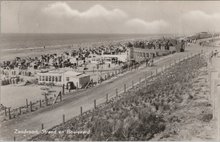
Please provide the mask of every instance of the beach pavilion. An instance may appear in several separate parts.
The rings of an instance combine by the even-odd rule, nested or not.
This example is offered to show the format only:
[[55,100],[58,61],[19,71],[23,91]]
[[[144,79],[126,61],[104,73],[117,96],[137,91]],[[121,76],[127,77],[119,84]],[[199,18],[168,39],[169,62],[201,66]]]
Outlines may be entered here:
[[38,84],[52,84],[57,86],[61,86],[63,85],[71,87],[68,89],[81,88],[82,88],[86,86],[90,81],[90,76],[82,73],[76,72],[72,70],[64,71],[66,70],[54,70],[56,71],[51,71],[43,73],[39,73],[37,74],[38,78]]

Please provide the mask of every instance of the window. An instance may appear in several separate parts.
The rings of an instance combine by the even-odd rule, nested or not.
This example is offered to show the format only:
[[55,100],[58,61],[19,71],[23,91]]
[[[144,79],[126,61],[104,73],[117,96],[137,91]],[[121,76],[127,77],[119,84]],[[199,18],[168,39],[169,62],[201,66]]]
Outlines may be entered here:
[[46,76],[46,81],[48,81],[48,76]]
[[58,77],[56,75],[55,80],[57,83],[58,81]]
[[69,77],[66,77],[66,81],[69,81]]
[[40,76],[39,76],[39,80],[40,82],[42,77]]
[[61,76],[59,76],[59,82],[61,82]]
[[49,76],[49,81],[51,81],[51,76]]
[[52,76],[52,82],[54,82],[54,76]]
[[42,81],[45,81],[45,76],[42,76]]

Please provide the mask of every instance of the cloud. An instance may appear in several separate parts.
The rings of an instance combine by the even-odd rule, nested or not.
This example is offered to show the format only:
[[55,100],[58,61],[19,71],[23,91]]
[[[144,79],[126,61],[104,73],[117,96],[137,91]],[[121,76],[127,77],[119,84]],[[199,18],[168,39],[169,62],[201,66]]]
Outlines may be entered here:
[[185,30],[190,31],[200,32],[201,31],[219,31],[220,29],[220,13],[217,13],[209,14],[202,11],[196,10],[185,13],[185,14],[182,15],[181,19],[180,19],[182,24],[181,25],[185,27]]
[[150,22],[148,22],[138,18],[133,18],[135,19],[128,20],[126,23],[126,25],[134,30],[134,31],[139,32],[155,33],[162,30],[162,31],[167,27],[168,27],[169,24],[166,21],[162,20],[157,20]]
[[195,11],[191,11],[189,12],[184,14],[183,16],[184,18],[197,19],[207,20],[208,19],[219,19],[220,17],[220,13],[218,13],[208,14],[202,11],[198,10],[193,10]]
[[105,18],[109,19],[116,18],[123,18],[127,17],[126,13],[125,13],[119,9],[108,10],[104,7],[100,5],[95,5],[89,8],[88,10],[81,12],[77,10],[70,7],[67,3],[63,2],[57,2],[50,5],[43,9],[43,12],[47,13],[47,14],[59,17],[66,16],[64,17],[80,18],[84,18],[88,19],[93,18]]
[[83,32],[92,33],[128,33],[157,33],[163,31],[163,29],[167,27],[169,24],[163,20],[157,20],[149,22],[139,18],[131,17],[126,13],[120,9],[112,9],[110,10],[101,5],[94,5],[84,11],[80,11],[71,7],[65,2],[55,2],[42,9],[43,13],[49,16],[48,19],[53,18],[53,19],[49,21],[53,21],[53,25],[56,27],[59,27],[55,25],[58,25],[63,28],[60,29],[70,32],[71,30],[72,32],[85,33]]

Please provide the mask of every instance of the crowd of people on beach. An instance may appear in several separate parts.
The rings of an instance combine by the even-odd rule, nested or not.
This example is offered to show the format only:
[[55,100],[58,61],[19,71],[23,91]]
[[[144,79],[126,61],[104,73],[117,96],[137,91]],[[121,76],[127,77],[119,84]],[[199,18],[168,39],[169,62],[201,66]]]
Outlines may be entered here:
[[[104,67],[105,61],[108,66],[108,70],[109,68],[110,70],[111,64],[115,64],[115,66],[121,66],[123,62],[119,60],[116,59],[118,58],[111,58],[110,63],[101,56],[104,55],[117,55],[126,54],[127,50],[126,44],[120,43],[109,44],[107,45],[99,45],[88,47],[81,47],[72,49],[68,49],[61,52],[63,53],[49,53],[34,57],[16,57],[14,60],[4,61],[0,63],[1,70],[0,70],[2,75],[1,78],[1,84],[3,85],[14,84],[18,84],[18,80],[22,79],[23,75],[28,76],[32,76],[33,78],[36,74],[36,72],[46,72],[50,70],[61,69],[65,68],[72,69],[76,70],[78,72],[80,71],[84,73],[85,69],[90,71],[95,69],[95,67],[97,71],[103,69],[100,67]],[[92,66],[89,64],[92,62]]]
[[[119,54],[126,52],[126,47],[124,46],[116,46],[112,45],[106,46],[102,45],[102,46],[91,48],[83,48],[75,49],[71,51],[66,51],[59,55],[55,53],[53,54],[44,54],[39,57],[25,57],[27,58],[16,57],[14,60],[10,61],[3,61],[2,65],[1,63],[1,68],[6,69],[12,69],[16,68],[23,69],[23,70],[32,67],[35,69],[48,68],[51,66],[55,68],[73,67],[77,67],[79,61],[83,61],[84,64],[86,61],[86,59],[91,58],[92,55],[97,56],[104,54],[118,55]],[[73,58],[76,60],[71,60]]]
[[[165,50],[169,50],[170,45],[171,46],[175,46],[177,43],[177,41],[173,39],[167,39],[163,38],[165,39],[149,40],[151,41],[145,40],[139,40],[132,42],[134,43],[128,42],[123,44],[121,43],[105,45],[101,45],[96,47],[84,48],[73,49],[72,51],[66,51],[61,54],[54,53],[54,54],[49,53],[47,54],[43,54],[39,57],[24,57],[26,58],[16,57],[14,60],[10,61],[4,61],[0,64],[2,68],[6,69],[7,68],[12,69],[16,68],[23,69],[29,69],[27,68],[32,67],[35,69],[47,68],[50,66],[57,68],[72,67],[77,67],[80,60],[84,63],[87,61],[85,60],[92,57],[90,56],[100,56],[104,54],[107,55],[118,55],[127,51],[129,47],[141,48],[152,49],[161,49],[163,46]],[[75,58],[72,61],[71,58]]]
[[[97,72],[103,64],[105,64],[105,58],[102,57],[102,55],[109,55],[119,55],[124,54],[121,56],[129,55],[129,48],[133,47],[136,48],[142,48],[155,50],[156,49],[162,49],[169,50],[169,46],[175,46],[176,40],[172,39],[168,39],[162,38],[164,39],[146,40],[140,40],[121,42],[115,43],[111,43],[103,45],[102,44],[94,46],[88,47],[81,47],[73,49],[67,49],[66,51],[62,51],[62,53],[49,53],[34,57],[17,57],[13,60],[8,61],[4,61],[0,64],[1,70],[1,74],[6,75],[6,77],[3,76],[3,84],[9,84],[14,80],[18,80],[18,76],[25,72],[25,75],[29,76],[33,76],[38,71],[46,71],[56,69],[67,68],[74,69],[77,71],[95,70],[93,69],[96,68]],[[111,63],[116,65],[121,66],[122,69],[138,64],[138,62],[133,63],[129,62],[123,62],[115,57],[111,57]],[[148,58],[143,62],[146,62],[146,66],[153,66],[153,58]],[[13,76],[7,76],[8,72],[12,71],[17,69],[16,74],[10,74]],[[111,65],[107,59],[106,62],[107,63],[110,70]],[[96,66],[90,66],[91,62],[96,64]],[[93,68],[88,70],[88,67]]]
[[[118,98],[108,101],[104,107],[95,109],[89,113],[73,119],[65,123],[51,129],[52,130],[69,130],[74,132],[85,131],[90,132],[87,134],[80,133],[70,134],[66,133],[60,134],[41,134],[34,137],[31,140],[79,140],[112,140],[110,141],[119,140],[128,140],[143,141],[152,139],[154,135],[166,129],[166,121],[173,123],[180,121],[178,117],[172,117],[168,120],[164,120],[164,115],[169,115],[174,111],[183,103],[187,100],[192,99],[194,94],[191,93],[193,80],[198,76],[200,68],[207,66],[206,60],[201,55],[196,55],[195,57],[182,61],[173,67],[166,70],[158,75],[146,85],[145,82],[129,91],[124,95],[118,97]],[[173,128],[172,133],[177,134],[175,128]]]
[[169,50],[170,45],[171,46],[175,46],[177,45],[177,41],[176,39],[166,38],[162,38],[164,39],[150,40],[151,41],[147,40],[140,40],[133,42],[135,43],[130,43],[129,41],[128,46],[129,47],[133,47],[147,49],[160,49]]

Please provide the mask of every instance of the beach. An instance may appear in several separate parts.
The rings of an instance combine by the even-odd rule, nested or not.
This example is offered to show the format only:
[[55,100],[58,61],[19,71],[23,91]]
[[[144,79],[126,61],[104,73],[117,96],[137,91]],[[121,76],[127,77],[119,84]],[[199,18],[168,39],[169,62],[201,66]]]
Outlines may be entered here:
[[[57,53],[72,50],[80,48],[78,47],[84,48],[88,48],[97,46],[106,45],[112,44],[120,42],[123,43],[127,41],[129,41],[141,39],[152,39],[161,38],[163,35],[131,34],[130,35],[124,34],[114,35],[116,34],[33,34],[35,35],[29,34],[8,34],[4,35],[4,34],[0,36],[1,37],[0,44],[0,57],[1,55],[0,61],[13,59],[16,57],[38,56],[42,54]],[[171,36],[173,35],[168,35]]]

